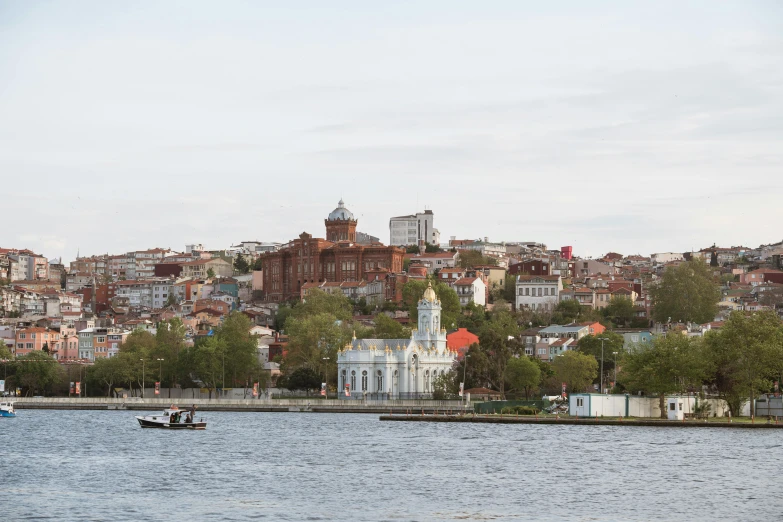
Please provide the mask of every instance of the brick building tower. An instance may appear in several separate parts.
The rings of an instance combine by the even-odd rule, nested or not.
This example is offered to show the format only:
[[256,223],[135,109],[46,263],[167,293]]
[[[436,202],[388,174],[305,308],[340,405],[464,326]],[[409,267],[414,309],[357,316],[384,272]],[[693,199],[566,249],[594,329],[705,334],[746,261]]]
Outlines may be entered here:
[[338,204],[338,207],[331,212],[325,221],[326,231],[326,239],[331,242],[348,241],[353,243],[356,242],[356,231],[357,221],[354,216],[344,205],[344,201],[341,199]]

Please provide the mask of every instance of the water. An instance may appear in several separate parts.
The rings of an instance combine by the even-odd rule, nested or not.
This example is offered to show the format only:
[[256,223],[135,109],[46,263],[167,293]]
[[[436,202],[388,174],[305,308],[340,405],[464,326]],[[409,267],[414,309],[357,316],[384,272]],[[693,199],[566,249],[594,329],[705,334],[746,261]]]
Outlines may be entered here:
[[777,487],[783,432],[770,430],[678,429],[623,427],[442,424],[381,422],[376,415],[292,413],[203,413],[209,423],[206,431],[141,430],[134,418],[135,412],[21,410],[16,419],[0,419],[0,517],[4,520],[270,520],[410,521],[429,520],[779,520],[783,503]]

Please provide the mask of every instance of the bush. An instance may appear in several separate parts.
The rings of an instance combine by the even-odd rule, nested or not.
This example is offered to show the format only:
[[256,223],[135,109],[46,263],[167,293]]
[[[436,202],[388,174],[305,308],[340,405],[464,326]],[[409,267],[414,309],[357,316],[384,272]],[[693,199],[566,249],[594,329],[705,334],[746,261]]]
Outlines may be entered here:
[[538,414],[540,410],[536,408],[527,406],[508,406],[501,409],[501,414],[505,414],[532,415]]

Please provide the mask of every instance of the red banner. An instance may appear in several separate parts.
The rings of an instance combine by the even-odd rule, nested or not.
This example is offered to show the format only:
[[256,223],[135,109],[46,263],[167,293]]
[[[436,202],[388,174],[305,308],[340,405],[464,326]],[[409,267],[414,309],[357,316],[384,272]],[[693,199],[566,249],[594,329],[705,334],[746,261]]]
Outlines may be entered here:
[[350,397],[350,384],[346,384],[345,387],[345,395],[346,397]]
[[155,382],[155,387],[154,394],[156,395],[160,395],[160,382]]
[[75,384],[75,389],[74,393],[78,395],[80,395],[80,385],[81,383],[77,381]]
[[70,394],[74,394],[75,392],[75,383],[71,381],[70,384],[70,388],[69,392]]
[[253,386],[253,397],[258,397],[259,389],[259,384],[257,381]]
[[321,390],[321,396],[326,396],[326,383],[322,383]]

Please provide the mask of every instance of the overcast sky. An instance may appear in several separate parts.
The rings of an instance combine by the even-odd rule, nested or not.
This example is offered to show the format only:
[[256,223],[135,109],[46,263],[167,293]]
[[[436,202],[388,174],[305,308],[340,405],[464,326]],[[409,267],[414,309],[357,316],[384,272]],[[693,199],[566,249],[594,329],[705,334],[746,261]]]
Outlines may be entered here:
[[179,250],[196,241],[216,250],[244,240],[287,241],[303,231],[324,237],[323,220],[342,196],[359,219],[358,229],[389,241],[388,218],[430,208],[445,242],[449,236],[544,242],[552,248],[573,244],[576,255],[597,256],[611,250],[627,254],[696,249],[713,244],[755,246],[783,238],[783,2],[706,2],[377,1],[187,2],[0,2],[0,246],[33,249],[48,257],[121,252],[157,246]]

